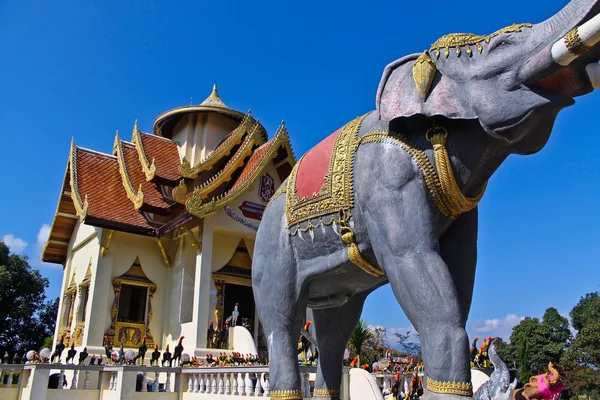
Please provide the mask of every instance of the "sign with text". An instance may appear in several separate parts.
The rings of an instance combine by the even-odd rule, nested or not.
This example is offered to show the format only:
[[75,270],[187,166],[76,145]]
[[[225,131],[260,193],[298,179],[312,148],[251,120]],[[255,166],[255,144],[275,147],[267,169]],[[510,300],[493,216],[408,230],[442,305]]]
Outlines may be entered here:
[[257,220],[261,220],[266,206],[254,202],[244,201],[240,207],[239,207],[245,217],[252,218]]

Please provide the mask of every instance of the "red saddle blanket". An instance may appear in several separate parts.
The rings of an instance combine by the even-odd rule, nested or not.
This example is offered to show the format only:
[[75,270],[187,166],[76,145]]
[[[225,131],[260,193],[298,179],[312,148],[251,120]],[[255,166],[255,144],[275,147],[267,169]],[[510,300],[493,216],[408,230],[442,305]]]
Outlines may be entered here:
[[315,146],[304,155],[300,162],[295,184],[298,198],[309,198],[319,193],[323,186],[331,163],[333,149],[338,135],[343,128],[340,128]]

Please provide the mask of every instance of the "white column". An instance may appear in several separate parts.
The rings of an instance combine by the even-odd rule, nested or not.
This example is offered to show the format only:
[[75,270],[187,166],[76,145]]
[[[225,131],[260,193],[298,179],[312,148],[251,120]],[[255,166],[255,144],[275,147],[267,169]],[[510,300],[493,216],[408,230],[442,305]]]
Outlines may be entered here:
[[196,328],[196,339],[195,348],[207,348],[207,337],[206,337],[208,326],[210,307],[210,290],[212,278],[212,271],[213,229],[212,217],[205,217],[204,222],[202,241],[202,252],[197,254],[196,259],[195,285],[196,291],[196,297],[194,305],[194,316]]
[[[105,256],[101,256],[98,251],[92,258],[92,281],[90,282],[86,318],[86,324],[84,332],[82,345],[87,346],[102,346],[104,334],[108,328],[107,321],[104,316],[108,316],[110,324],[110,318],[114,297],[114,288],[112,284],[112,274],[114,250],[115,244],[118,240],[119,232],[113,232],[111,239],[111,243],[108,252]],[[109,233],[109,229],[97,229],[99,237],[94,240],[100,240],[100,243],[105,243],[106,237]]]

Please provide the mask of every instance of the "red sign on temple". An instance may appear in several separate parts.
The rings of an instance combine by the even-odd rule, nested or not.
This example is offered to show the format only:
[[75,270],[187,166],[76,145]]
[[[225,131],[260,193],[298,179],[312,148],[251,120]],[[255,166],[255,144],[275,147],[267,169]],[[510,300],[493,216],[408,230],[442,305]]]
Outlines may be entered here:
[[266,207],[264,205],[252,202],[244,201],[242,205],[239,207],[245,217],[252,218],[257,220],[261,220]]

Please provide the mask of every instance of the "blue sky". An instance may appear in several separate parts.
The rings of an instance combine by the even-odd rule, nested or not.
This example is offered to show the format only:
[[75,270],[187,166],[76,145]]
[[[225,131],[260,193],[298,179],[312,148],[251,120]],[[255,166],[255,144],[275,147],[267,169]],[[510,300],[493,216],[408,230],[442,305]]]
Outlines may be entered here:
[[[251,108],[272,135],[282,119],[286,121],[297,157],[350,119],[374,108],[376,90],[384,65],[406,54],[423,51],[442,34],[457,32],[489,33],[514,22],[539,22],[560,9],[566,0],[482,2],[472,0],[403,2],[374,0],[369,2],[327,1],[280,2],[118,1],[1,1],[0,5],[0,122],[1,132],[0,161],[4,184],[0,217],[0,236],[31,257],[32,264],[51,280],[49,296],[59,295],[61,267],[38,262],[42,241],[54,214],[72,137],[82,146],[110,153],[117,128],[128,139],[135,119],[143,130],[150,131],[155,117],[165,110],[205,99],[215,81],[224,100],[230,107],[244,111]],[[583,294],[600,289],[600,217],[597,212],[600,199],[598,154],[600,129],[599,94],[590,94],[560,114],[550,141],[542,152],[528,157],[512,156],[492,178],[480,207],[479,263],[469,329],[470,335],[509,335],[511,326],[524,316],[540,317],[550,305],[567,314]],[[362,316],[371,323],[400,331],[411,326],[386,286],[369,296]]]

